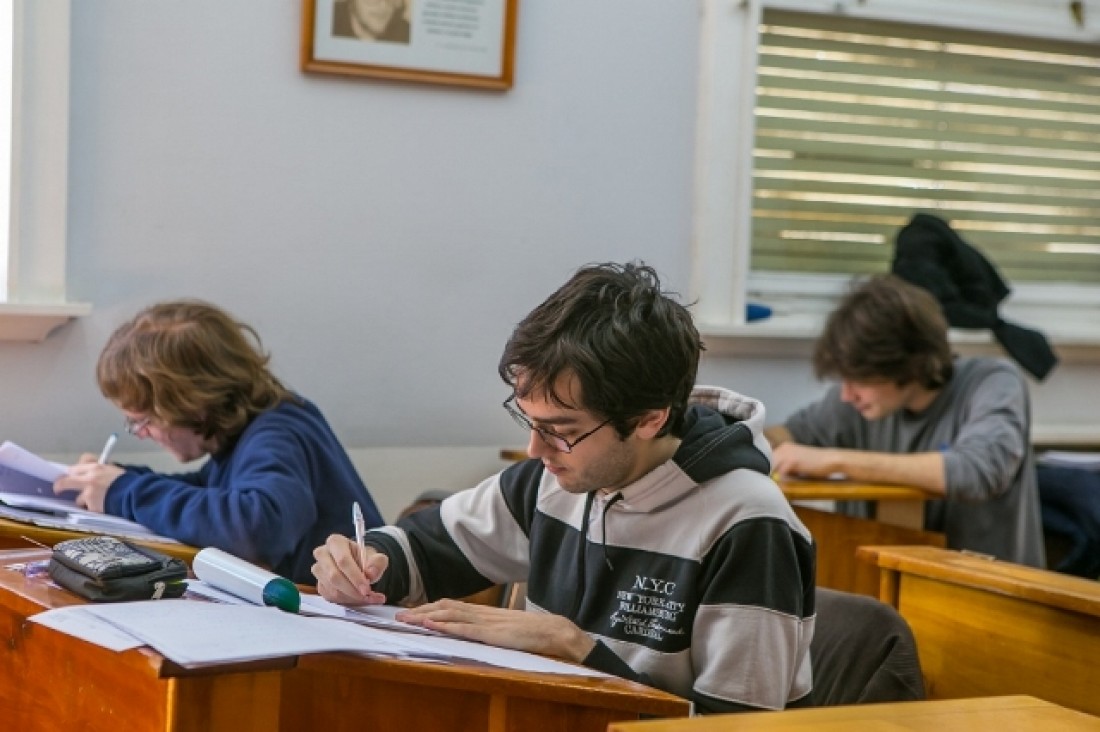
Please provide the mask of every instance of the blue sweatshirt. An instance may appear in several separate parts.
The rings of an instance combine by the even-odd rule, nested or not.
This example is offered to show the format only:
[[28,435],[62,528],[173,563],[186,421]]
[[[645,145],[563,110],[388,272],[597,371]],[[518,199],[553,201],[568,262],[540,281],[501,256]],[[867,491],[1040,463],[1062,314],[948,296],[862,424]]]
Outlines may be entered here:
[[139,522],[153,531],[197,547],[213,546],[261,565],[295,582],[314,584],[312,550],[333,533],[352,535],[351,506],[356,500],[361,505],[368,527],[383,525],[380,513],[342,446],[317,407],[303,399],[301,403],[285,402],[253,419],[234,443],[212,456],[197,473],[161,474],[142,466],[121,466],[127,471],[110,485],[105,500],[106,512]]

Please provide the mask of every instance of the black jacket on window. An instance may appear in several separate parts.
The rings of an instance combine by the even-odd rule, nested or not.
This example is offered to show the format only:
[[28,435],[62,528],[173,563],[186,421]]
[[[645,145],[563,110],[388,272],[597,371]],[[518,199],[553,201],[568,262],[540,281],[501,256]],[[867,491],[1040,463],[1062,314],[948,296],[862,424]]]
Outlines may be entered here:
[[967,243],[942,219],[926,213],[917,213],[896,237],[895,254],[891,269],[894,274],[931,292],[941,304],[948,323],[954,327],[974,329],[989,329],[1000,344],[1019,365],[1040,381],[1044,379],[1059,361],[1045,336],[1040,332],[1003,320],[998,313],[998,306],[1010,292],[1009,287],[990,262],[976,249]]

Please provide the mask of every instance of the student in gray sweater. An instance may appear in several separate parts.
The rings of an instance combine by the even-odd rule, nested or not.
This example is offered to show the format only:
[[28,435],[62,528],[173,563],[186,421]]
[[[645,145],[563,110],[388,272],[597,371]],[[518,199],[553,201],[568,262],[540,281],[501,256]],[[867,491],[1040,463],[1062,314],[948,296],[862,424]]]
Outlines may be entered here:
[[872,277],[848,294],[830,315],[812,358],[817,377],[839,380],[822,399],[796,412],[782,425],[764,430],[774,449],[773,468],[781,475],[825,477],[839,473],[858,481],[915,485],[941,498],[927,502],[924,528],[945,533],[948,547],[985,553],[1006,560],[1043,568],[1045,562],[1035,465],[1029,439],[1030,411],[1027,386],[1019,370],[1005,359],[952,357],[944,317],[933,295],[892,275]]

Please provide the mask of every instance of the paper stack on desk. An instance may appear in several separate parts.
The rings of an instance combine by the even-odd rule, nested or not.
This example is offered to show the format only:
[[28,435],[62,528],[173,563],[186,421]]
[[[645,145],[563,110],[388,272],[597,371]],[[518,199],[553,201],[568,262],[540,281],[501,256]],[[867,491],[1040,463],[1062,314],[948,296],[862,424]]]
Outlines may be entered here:
[[601,677],[605,674],[533,654],[451,638],[394,620],[395,607],[346,609],[313,595],[301,595],[301,615],[257,604],[260,592],[248,584],[266,584],[273,575],[257,567],[253,573],[239,570],[246,562],[227,554],[234,561],[226,562],[216,550],[206,561],[224,571],[206,572],[208,578],[220,583],[227,575],[231,580],[221,587],[189,582],[189,589],[217,602],[187,599],[77,605],[49,610],[33,616],[29,620],[117,651],[147,645],[182,667],[190,668],[324,652],[341,651],[433,662],[471,662],[533,672]]
[[168,543],[178,543],[173,539],[157,535],[138,523],[119,517],[79,508],[74,502],[76,491],[68,491],[56,496],[53,492],[53,482],[67,471],[67,466],[45,460],[8,440],[0,445],[0,517],[48,528],[102,534]]

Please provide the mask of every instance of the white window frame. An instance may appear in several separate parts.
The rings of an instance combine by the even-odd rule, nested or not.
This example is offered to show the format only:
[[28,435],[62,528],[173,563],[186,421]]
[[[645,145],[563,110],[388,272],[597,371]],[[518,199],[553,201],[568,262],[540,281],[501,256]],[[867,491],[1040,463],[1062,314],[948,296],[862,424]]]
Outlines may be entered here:
[[[799,274],[764,276],[751,272],[754,117],[758,32],[764,8],[849,15],[867,19],[937,25],[991,32],[1094,43],[1100,40],[1100,0],[1085,0],[1083,27],[1070,14],[1068,0],[857,0],[700,0],[702,9],[696,161],[692,288],[700,327],[710,346],[728,338],[755,339],[756,346],[738,352],[789,353],[788,340],[808,341],[817,336],[825,316],[848,284],[850,277]],[[1046,332],[1056,346],[1100,348],[1100,287],[1012,283],[1013,293],[1001,314]],[[746,324],[746,302],[761,300],[775,307],[772,318]],[[952,332],[953,340],[989,342],[988,334]]]
[[12,13],[12,49],[10,195],[7,252],[7,292],[0,304],[0,340],[40,341],[59,325],[91,311],[90,304],[69,302],[66,293],[70,44],[71,0],[15,0],[2,11]]

